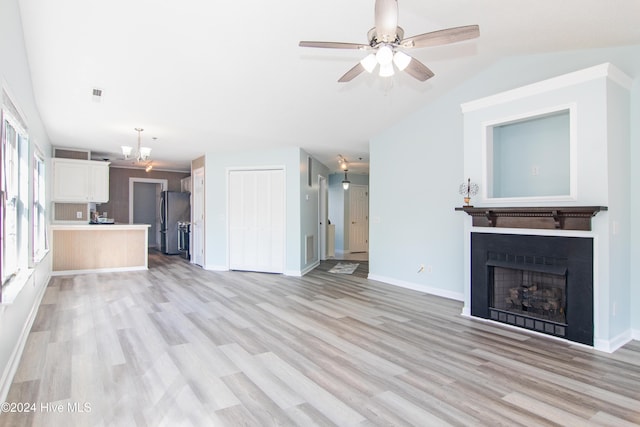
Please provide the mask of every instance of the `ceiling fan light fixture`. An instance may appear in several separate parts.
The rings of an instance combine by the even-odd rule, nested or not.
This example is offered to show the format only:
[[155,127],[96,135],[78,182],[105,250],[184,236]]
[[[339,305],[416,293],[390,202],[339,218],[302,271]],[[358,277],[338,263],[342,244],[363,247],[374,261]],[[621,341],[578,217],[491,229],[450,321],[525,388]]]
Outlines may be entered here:
[[393,61],[397,68],[401,71],[402,71],[408,66],[412,59],[411,56],[408,55],[403,52],[399,51],[396,51],[393,57]]
[[378,63],[382,66],[390,65],[393,59],[393,52],[392,48],[388,45],[382,45],[378,50],[376,54],[376,58]]
[[375,54],[371,53],[360,61],[360,62],[363,67],[367,72],[372,73],[377,65],[378,62]]
[[392,62],[387,64],[381,64],[380,67],[379,76],[382,77],[390,77],[394,75],[394,70]]

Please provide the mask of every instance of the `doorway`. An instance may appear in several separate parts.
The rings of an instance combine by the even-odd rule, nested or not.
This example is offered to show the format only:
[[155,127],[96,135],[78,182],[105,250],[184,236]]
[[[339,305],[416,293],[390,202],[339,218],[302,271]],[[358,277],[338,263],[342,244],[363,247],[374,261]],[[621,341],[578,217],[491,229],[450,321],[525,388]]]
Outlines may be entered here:
[[167,190],[169,182],[165,179],[132,178],[129,178],[129,224],[149,224],[148,237],[148,246],[151,248],[158,248],[160,240],[160,213],[159,209],[161,192]]

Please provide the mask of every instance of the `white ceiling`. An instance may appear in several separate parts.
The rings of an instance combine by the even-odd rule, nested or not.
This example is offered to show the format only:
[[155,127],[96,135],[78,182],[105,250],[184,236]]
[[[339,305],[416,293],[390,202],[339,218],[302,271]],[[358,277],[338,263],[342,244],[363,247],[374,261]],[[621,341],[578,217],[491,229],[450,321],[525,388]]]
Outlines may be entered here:
[[[337,83],[337,79],[364,56],[364,52],[299,48],[299,40],[340,41],[366,43],[366,33],[373,25],[374,0],[268,1],[184,0],[180,2],[160,2],[153,0],[19,0],[36,102],[53,146],[89,149],[110,158],[118,158],[121,145],[136,145],[135,127],[143,127],[142,144],[152,146],[155,168],[188,170],[190,160],[210,152],[292,146],[299,146],[336,171],[338,153],[350,160],[352,173],[368,169],[368,142],[371,137],[504,56],[640,43],[640,0],[399,0],[399,24],[408,36],[455,26],[480,24],[480,38],[451,45],[410,51],[435,72],[435,77],[423,83],[403,73],[386,79],[364,73],[349,83]],[[92,88],[103,89],[102,102],[92,101]]]

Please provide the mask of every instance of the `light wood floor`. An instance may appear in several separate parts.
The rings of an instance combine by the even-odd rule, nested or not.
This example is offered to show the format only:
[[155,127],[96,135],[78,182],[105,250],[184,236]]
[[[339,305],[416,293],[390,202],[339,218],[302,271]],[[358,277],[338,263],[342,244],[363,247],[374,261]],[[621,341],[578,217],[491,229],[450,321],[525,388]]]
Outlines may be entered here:
[[302,278],[253,273],[203,271],[176,257],[151,256],[149,272],[53,277],[42,302],[7,402],[35,404],[35,413],[0,414],[0,426],[172,426],[249,425],[349,426],[540,425],[640,425],[640,343],[634,341],[611,355],[553,340],[461,317],[461,303],[350,276],[315,271]]

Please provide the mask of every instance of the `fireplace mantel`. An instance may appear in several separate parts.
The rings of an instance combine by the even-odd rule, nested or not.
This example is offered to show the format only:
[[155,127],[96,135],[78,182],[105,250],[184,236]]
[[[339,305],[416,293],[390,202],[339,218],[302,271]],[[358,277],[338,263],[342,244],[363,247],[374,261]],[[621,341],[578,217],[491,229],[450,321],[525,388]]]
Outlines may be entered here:
[[455,208],[455,210],[465,212],[472,217],[472,225],[478,227],[517,228],[574,230],[591,231],[591,218],[601,211],[605,211],[609,208],[602,206],[575,206],[553,207],[482,207],[465,206]]

